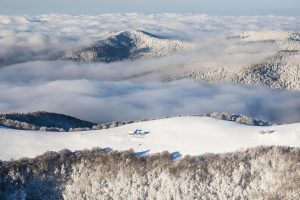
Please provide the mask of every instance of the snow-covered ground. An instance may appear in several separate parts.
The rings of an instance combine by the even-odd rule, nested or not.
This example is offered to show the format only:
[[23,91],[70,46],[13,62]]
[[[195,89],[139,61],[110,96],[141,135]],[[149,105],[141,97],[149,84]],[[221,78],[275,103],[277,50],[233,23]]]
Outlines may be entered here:
[[[284,125],[259,127],[239,124],[234,122],[220,120],[204,117],[176,117],[171,118],[135,123],[115,128],[91,131],[79,132],[53,132],[25,131],[2,128],[0,128],[0,160],[17,159],[23,157],[33,157],[49,150],[54,151],[58,151],[65,148],[72,150],[78,150],[95,147],[107,148],[111,148],[115,150],[127,150],[131,148],[138,152],[144,152],[151,153],[160,152],[167,150],[170,152],[178,152],[182,154],[198,155],[207,152],[220,153],[238,150],[259,145],[278,145],[285,146],[300,147],[300,123]],[[132,136],[128,135],[128,130],[142,129],[144,131],[149,131],[149,133],[143,136]]]

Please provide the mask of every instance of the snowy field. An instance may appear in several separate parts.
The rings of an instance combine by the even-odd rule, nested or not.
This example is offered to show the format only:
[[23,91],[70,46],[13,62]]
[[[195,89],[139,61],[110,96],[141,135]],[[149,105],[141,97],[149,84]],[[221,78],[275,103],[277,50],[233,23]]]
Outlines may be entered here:
[[[259,127],[239,124],[234,122],[225,121],[204,117],[175,117],[171,118],[135,123],[115,128],[91,131],[79,132],[55,132],[23,131],[4,128],[0,128],[0,159],[5,160],[16,159],[24,157],[33,157],[42,154],[47,151],[58,151],[65,148],[72,150],[76,150],[89,149],[95,147],[107,148],[115,150],[127,150],[132,148],[141,156],[157,152],[161,152],[166,150],[177,155],[197,155],[208,152],[215,153],[219,153],[228,152],[261,145],[275,145],[296,147],[300,147],[300,123],[284,125]],[[148,132],[146,135],[129,135],[128,131],[139,129]]]

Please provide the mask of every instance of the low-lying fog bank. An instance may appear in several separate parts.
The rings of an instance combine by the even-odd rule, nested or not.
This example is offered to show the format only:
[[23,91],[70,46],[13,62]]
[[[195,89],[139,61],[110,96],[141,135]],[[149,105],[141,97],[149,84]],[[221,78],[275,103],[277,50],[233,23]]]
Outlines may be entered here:
[[0,108],[1,112],[30,112],[40,110],[70,115],[81,119],[99,123],[117,121],[124,121],[148,118],[157,118],[167,116],[173,116],[181,114],[192,114],[220,112],[234,113],[241,114],[267,121],[271,123],[291,123],[300,121],[300,92],[284,91],[278,91],[256,86],[248,87],[224,84],[216,84],[196,83],[190,80],[173,81],[168,83],[156,82],[148,82],[140,81],[136,82],[128,81],[117,81],[113,82],[89,80],[85,79],[65,80],[57,80],[47,81],[38,79],[30,83],[18,83],[5,78],[0,80]]

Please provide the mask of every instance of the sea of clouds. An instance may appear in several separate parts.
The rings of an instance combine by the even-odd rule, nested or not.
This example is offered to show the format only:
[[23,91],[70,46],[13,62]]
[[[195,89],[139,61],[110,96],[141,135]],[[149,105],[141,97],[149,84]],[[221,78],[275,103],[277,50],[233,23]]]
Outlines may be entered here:
[[[300,92],[278,91],[255,86],[251,87],[223,84],[216,84],[196,83],[190,80],[181,80],[171,81],[170,77],[174,74],[186,73],[195,66],[212,60],[217,63],[222,62],[233,67],[237,67],[256,63],[274,52],[277,47],[271,44],[265,45],[250,44],[247,48],[237,45],[230,51],[245,52],[238,54],[225,54],[228,50],[228,42],[224,39],[239,32],[251,30],[283,31],[300,32],[300,17],[257,16],[245,17],[223,17],[202,15],[180,14],[165,14],[147,15],[133,13],[129,14],[106,14],[93,16],[48,15],[34,16],[0,16],[0,112],[24,112],[42,110],[67,114],[91,121],[100,122],[169,116],[180,114],[199,114],[207,112],[224,112],[243,114],[277,123],[300,122]],[[72,48],[87,45],[111,33],[129,29],[142,30],[165,37],[190,41],[197,44],[197,51],[163,58],[108,63],[77,63],[70,61],[57,60],[63,52]]]
[[216,38],[230,36],[238,32],[253,30],[263,31],[286,31],[299,32],[300,28],[300,17],[261,16],[238,17],[230,16],[221,17],[217,16],[182,14],[158,14],[148,15],[132,13],[128,14],[105,14],[93,16],[48,15],[32,16],[6,16],[0,15],[0,66],[32,60],[43,59],[55,59],[61,51],[65,51],[71,47],[86,45],[101,38],[110,33],[126,30],[142,30],[162,36],[193,41],[201,41],[197,43],[207,41],[202,38]]

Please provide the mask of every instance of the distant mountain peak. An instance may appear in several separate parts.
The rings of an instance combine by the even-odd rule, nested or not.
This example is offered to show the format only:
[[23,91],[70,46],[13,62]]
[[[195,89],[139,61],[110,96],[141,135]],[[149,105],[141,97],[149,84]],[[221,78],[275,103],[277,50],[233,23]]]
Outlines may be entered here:
[[195,46],[193,44],[179,40],[170,39],[161,37],[145,31],[139,30],[126,30],[119,32],[113,33],[106,37],[96,42],[90,46],[78,49],[74,49],[64,55],[64,58],[67,59],[82,62],[111,62],[125,60],[133,60],[143,58],[150,58],[161,57],[171,55],[187,50],[191,49]]
[[148,37],[159,39],[169,39],[158,35],[157,35],[141,30],[134,30],[128,29],[130,30],[124,30],[119,32],[113,33],[109,37],[117,36],[121,36],[133,38],[137,38]]
[[271,41],[269,40],[276,41],[285,41],[289,40],[296,41],[300,41],[300,34],[298,33],[282,31],[247,31],[237,34],[237,38],[238,37],[246,41]]

